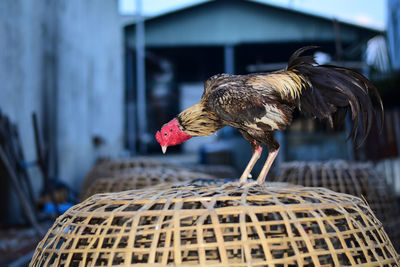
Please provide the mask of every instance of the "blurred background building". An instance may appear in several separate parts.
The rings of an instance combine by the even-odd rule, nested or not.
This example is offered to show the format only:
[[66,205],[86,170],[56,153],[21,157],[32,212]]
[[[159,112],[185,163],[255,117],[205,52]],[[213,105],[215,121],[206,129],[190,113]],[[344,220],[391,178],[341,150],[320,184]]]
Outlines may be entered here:
[[[284,67],[291,53],[302,46],[317,45],[315,55],[319,63],[335,64],[355,69],[372,79],[382,94],[385,107],[386,119],[381,136],[375,128],[366,144],[356,151],[351,141],[345,142],[349,127],[331,130],[321,123],[305,119],[298,115],[290,129],[276,135],[283,147],[279,161],[300,160],[323,160],[337,158],[353,160],[373,160],[390,178],[400,194],[400,166],[398,158],[400,149],[399,99],[400,47],[400,0],[381,1],[387,16],[387,25],[367,25],[306,10],[303,6],[312,0],[290,1],[278,5],[275,1],[226,0],[210,1],[179,1],[180,7],[170,6],[149,15],[146,11],[155,1],[80,0],[56,1],[5,0],[0,2],[0,112],[16,125],[25,161],[17,163],[27,169],[33,189],[33,198],[38,199],[45,187],[43,174],[36,163],[38,156],[31,113],[37,113],[39,136],[45,157],[46,170],[50,179],[59,181],[73,192],[78,190],[84,176],[98,159],[146,155],[160,157],[160,148],[153,138],[156,130],[180,111],[198,101],[202,93],[204,80],[216,73],[246,74],[254,72],[273,71]],[[194,139],[184,145],[169,149],[168,159],[215,164],[227,164],[241,170],[252,152],[246,142],[232,129],[224,129],[216,135]],[[21,222],[20,205],[13,187],[4,170],[0,179],[2,201],[0,215],[7,222]],[[126,10],[127,3],[137,7],[131,13]],[[343,12],[357,13],[349,3],[349,8]],[[367,6],[371,1],[363,1]]]
[[[224,0],[206,2],[165,14],[146,19],[146,78],[147,110],[136,115],[127,111],[127,125],[138,117],[138,126],[140,121],[146,120],[148,124],[145,133],[140,132],[140,127],[128,127],[127,143],[132,152],[137,148],[141,153],[139,144],[144,144],[148,152],[157,152],[161,149],[152,136],[156,130],[181,110],[197,102],[202,93],[204,80],[216,73],[244,74],[254,72],[274,71],[285,67],[290,54],[300,47],[310,45],[320,46],[315,55],[321,63],[331,63],[352,68],[362,72],[368,72],[368,66],[364,59],[368,40],[384,33],[381,31],[324,17],[258,2]],[[311,120],[307,122],[300,121],[290,129],[297,133],[310,132],[306,134],[294,134],[281,136],[288,144],[280,156],[288,160],[301,159],[353,158],[352,148],[346,149],[346,133],[342,130],[329,134],[325,132],[315,134],[318,123]],[[135,24],[125,27],[127,58],[127,77],[127,106],[133,106],[138,101],[135,97],[135,73],[133,69],[135,65],[137,30]],[[183,145],[183,152],[197,152],[201,147],[215,151],[215,145],[202,147],[204,144],[221,140],[230,144],[218,146],[228,149],[224,155],[233,153],[232,159],[244,159],[238,154],[244,151],[249,157],[251,152],[249,148],[233,146],[230,137],[235,138],[235,131],[223,130],[220,137],[195,139]],[[235,164],[240,169],[246,164],[244,160]],[[240,137],[233,142],[242,143]],[[244,140],[243,145],[248,146]],[[182,147],[176,147],[179,151]]]

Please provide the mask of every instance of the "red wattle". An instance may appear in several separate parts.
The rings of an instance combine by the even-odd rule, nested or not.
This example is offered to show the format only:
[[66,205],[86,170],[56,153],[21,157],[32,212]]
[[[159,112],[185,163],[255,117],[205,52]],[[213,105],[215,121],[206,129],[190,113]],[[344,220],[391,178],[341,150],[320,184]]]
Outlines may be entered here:
[[158,130],[155,136],[155,137],[157,141],[160,145],[164,145],[162,144],[162,140],[160,130],[159,132]]

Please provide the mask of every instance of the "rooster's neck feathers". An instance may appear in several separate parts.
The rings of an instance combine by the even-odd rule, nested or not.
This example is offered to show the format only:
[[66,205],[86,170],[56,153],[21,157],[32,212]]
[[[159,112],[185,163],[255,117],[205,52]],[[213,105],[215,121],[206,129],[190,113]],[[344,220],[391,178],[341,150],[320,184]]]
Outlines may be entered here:
[[207,136],[215,132],[223,127],[220,120],[214,113],[207,109],[203,102],[202,101],[188,108],[180,113],[177,117],[177,119],[184,132],[192,136]]

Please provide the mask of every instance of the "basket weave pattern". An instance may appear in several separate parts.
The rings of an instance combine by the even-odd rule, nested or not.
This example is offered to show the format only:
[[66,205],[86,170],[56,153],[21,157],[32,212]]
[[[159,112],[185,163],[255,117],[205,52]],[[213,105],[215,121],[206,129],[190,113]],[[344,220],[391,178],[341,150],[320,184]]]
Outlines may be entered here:
[[364,198],[370,206],[378,219],[381,220],[387,232],[391,238],[397,249],[400,249],[400,210],[393,192],[390,187],[386,184],[385,179],[375,170],[371,164],[365,163],[350,163],[343,161],[330,161],[326,162],[295,162],[285,163],[281,165],[281,176],[271,178],[276,181],[306,186],[320,187],[324,187],[338,192],[345,193]]
[[322,188],[285,187],[268,185],[248,189],[215,187],[184,187],[165,190],[147,189],[95,195],[75,206],[59,217],[38,246],[31,262],[31,266],[55,265],[72,266],[81,266],[99,265],[106,266],[125,265],[146,266],[264,266],[268,265],[283,266],[348,266],[360,264],[367,264],[371,266],[399,266],[399,258],[381,225],[365,202],[354,196],[338,193]]
[[126,174],[140,173],[144,170],[153,169],[173,171],[174,170],[181,170],[182,168],[176,165],[169,164],[157,161],[151,158],[145,157],[134,157],[136,158],[113,160],[109,160],[96,164],[89,172],[85,178],[82,184],[81,188],[81,192],[85,192],[97,179],[104,178],[117,177]]
[[88,186],[86,190],[81,192],[81,199],[83,200],[97,193],[118,192],[129,190],[139,189],[151,187],[170,187],[173,185],[183,182],[188,182],[197,179],[204,179],[206,180],[214,178],[211,176],[206,174],[184,171],[186,170],[174,170],[165,168],[161,168],[135,168],[128,174],[118,174],[114,177],[100,178],[94,180],[92,185]]

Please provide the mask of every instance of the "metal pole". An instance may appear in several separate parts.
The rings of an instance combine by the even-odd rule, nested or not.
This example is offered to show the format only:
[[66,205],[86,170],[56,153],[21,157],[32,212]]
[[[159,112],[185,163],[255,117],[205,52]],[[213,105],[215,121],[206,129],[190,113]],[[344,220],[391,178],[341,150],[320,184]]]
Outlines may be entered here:
[[127,131],[127,143],[129,151],[131,156],[136,154],[137,152],[136,140],[138,135],[137,128],[135,122],[137,115],[137,111],[136,100],[134,96],[135,95],[134,74],[135,67],[134,58],[134,52],[127,49],[126,54],[126,77],[127,77],[126,81],[127,85],[126,102],[126,109],[127,125],[126,123]]
[[137,118],[138,126],[139,148],[139,153],[147,153],[147,117],[146,98],[145,63],[145,36],[144,19],[142,16],[142,0],[136,0],[137,16],[138,19],[136,25],[136,62],[137,84]]
[[234,56],[234,49],[233,45],[225,45],[224,48],[224,72],[228,74],[234,74],[234,61],[235,63]]
[[[234,74],[234,64],[235,60],[234,55],[234,46],[230,44],[226,44],[224,47],[224,73],[229,74]],[[217,138],[223,137],[222,138],[229,136],[235,131],[233,128],[229,127],[226,127],[220,130],[221,135]]]

